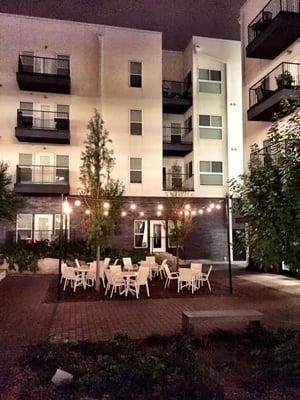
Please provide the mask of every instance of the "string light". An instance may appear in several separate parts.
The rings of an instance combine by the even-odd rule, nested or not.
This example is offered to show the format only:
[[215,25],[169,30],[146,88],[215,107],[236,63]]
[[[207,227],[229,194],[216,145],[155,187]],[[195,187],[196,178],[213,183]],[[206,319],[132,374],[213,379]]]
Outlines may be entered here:
[[179,214],[182,215],[183,215],[183,211],[180,211]]
[[190,205],[188,204],[186,204],[185,207],[186,210],[189,210],[190,209]]
[[76,199],[74,203],[76,207],[79,207],[81,205],[81,201],[78,199]]
[[196,211],[194,209],[191,213],[191,215],[195,216],[196,215]]
[[209,207],[207,209],[208,214],[209,213],[213,210]]
[[130,205],[130,209],[133,210],[135,210],[137,206],[136,207],[136,203],[135,205],[134,203]]
[[141,211],[139,214],[142,218],[144,216],[144,212]]
[[85,214],[88,215],[90,215],[90,210],[88,208],[86,211],[85,209]]
[[190,213],[187,209],[184,214],[186,215],[184,216],[189,216],[190,214]]
[[128,214],[124,211],[122,211],[121,214],[122,217],[124,217]]
[[63,202],[63,212],[66,214],[70,214],[72,211],[72,209],[69,204],[67,200]]
[[159,211],[157,211],[157,215],[156,213],[157,217],[159,217],[163,214]]
[[203,213],[203,209],[199,209],[198,212],[201,216]]
[[219,204],[217,204],[216,207],[217,210],[220,210],[221,209],[221,205]]
[[105,215],[103,216],[108,216],[109,214],[109,213],[106,209],[103,214]]
[[104,209],[106,209],[106,210],[110,208],[110,204],[108,202],[104,202],[103,205]]
[[214,209],[215,208],[215,204],[213,203],[212,202],[209,206],[209,208]]
[[161,204],[160,203],[157,207],[159,211],[163,210],[163,205]]

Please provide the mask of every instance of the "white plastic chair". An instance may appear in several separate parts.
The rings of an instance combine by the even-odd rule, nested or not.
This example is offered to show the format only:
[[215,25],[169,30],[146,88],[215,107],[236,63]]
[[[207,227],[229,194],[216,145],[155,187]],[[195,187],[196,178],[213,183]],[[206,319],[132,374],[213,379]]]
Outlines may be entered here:
[[151,274],[151,278],[157,276],[159,272],[159,267],[155,260],[155,256],[146,256],[146,261],[149,265]]
[[61,266],[61,276],[60,283],[64,282],[63,281],[64,278],[65,280],[65,274],[66,268],[69,268],[66,263],[62,263]]
[[119,292],[123,287],[125,290],[126,283],[124,279],[122,278],[115,278],[110,269],[105,269],[105,275],[107,279],[107,284],[105,292],[105,294],[106,296],[111,287],[110,299],[112,297],[113,293],[115,293],[117,288],[119,288]]
[[146,286],[146,289],[148,297],[150,296],[149,292],[148,279],[150,273],[149,268],[150,267],[141,266],[138,271],[137,275],[135,279],[130,279],[129,282],[129,287],[133,290],[136,295],[137,300],[139,297],[140,287],[142,286]]
[[89,269],[86,275],[86,282],[87,286],[89,286],[93,287],[96,281],[96,261],[94,261],[89,264]]
[[166,264],[165,263],[164,268],[166,275],[167,278],[166,279],[164,288],[169,287],[170,283],[173,280],[177,280],[178,282],[179,274],[178,272],[170,272],[169,266]]
[[117,265],[118,261],[118,257],[117,260],[116,258],[114,262],[113,265]]
[[211,291],[211,287],[209,279],[209,277],[213,267],[212,266],[211,264],[207,273],[203,273],[202,271],[201,277],[197,279],[200,281],[200,282],[203,287],[204,282],[207,282],[210,293]]
[[166,277],[166,272],[164,268],[165,265],[167,265],[167,259],[164,259],[161,264],[161,265],[158,266],[158,274],[159,274],[161,279],[164,279],[162,278]]
[[202,264],[200,263],[191,263],[191,268],[194,278],[195,283],[198,289],[200,286],[200,282],[198,278],[200,278],[202,273]]
[[123,261],[124,270],[132,270],[134,269],[131,258],[129,257],[125,257],[122,259]]
[[122,270],[120,265],[111,265],[109,268],[111,272],[112,275],[116,275],[121,274]]
[[76,273],[75,269],[71,267],[67,267],[64,272],[64,277],[65,281],[63,289],[65,291],[66,288],[69,282],[73,288],[74,292],[75,292],[77,287],[83,285],[83,282],[80,275]]
[[190,268],[179,268],[178,288],[178,293],[185,287],[189,288],[187,289],[192,289],[192,293],[194,293],[195,287],[195,282],[194,277]]
[[75,259],[75,264],[77,268],[80,268],[81,266],[78,259]]

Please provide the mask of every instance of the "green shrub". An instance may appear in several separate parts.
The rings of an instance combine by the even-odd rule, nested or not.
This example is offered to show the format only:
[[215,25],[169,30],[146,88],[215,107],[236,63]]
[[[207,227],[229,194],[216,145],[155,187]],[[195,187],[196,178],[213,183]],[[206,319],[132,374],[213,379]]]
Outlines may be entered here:
[[300,386],[300,332],[284,335],[282,342],[276,346],[274,354],[274,365],[280,374],[283,374],[285,379],[289,382],[298,386]]

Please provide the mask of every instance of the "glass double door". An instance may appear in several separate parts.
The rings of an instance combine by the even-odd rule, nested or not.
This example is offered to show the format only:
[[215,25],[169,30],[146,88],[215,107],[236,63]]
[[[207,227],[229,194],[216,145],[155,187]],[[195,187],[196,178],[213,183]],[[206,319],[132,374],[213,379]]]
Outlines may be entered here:
[[151,220],[150,223],[150,251],[153,252],[165,252],[166,250],[166,236],[165,221],[159,220]]

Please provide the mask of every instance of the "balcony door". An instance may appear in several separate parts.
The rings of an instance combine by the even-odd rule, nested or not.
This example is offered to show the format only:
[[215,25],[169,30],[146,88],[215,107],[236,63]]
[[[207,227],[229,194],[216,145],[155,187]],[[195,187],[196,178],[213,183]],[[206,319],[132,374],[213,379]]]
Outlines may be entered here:
[[53,230],[53,215],[51,214],[35,214],[34,219],[34,241],[48,240],[50,241],[52,236]]
[[35,73],[44,74],[54,74],[54,76],[57,72],[57,62],[53,55],[54,54],[49,54],[43,53],[41,54],[35,54],[34,63],[34,71]]
[[172,178],[171,186],[173,190],[181,190],[183,185],[182,174],[182,166],[178,165],[173,165],[171,171],[171,180]]
[[33,118],[34,127],[41,129],[53,129],[55,128],[55,124],[54,118],[51,118],[51,109],[50,105],[40,104],[36,104],[35,107]]
[[150,251],[153,252],[165,252],[166,250],[166,236],[165,221],[161,220],[151,220],[150,223]]
[[171,143],[174,144],[180,144],[181,142],[181,124],[179,123],[171,123]]
[[37,183],[45,183],[45,184],[54,182],[54,176],[55,168],[53,168],[54,164],[54,154],[50,153],[36,153],[35,157],[36,163],[34,174],[34,181]]

